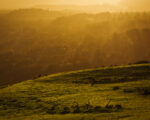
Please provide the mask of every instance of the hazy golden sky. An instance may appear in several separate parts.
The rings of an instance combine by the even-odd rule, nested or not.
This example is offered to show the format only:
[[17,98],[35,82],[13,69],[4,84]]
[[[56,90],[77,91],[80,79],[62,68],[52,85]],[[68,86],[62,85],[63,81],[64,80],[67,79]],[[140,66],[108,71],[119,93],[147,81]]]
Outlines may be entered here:
[[120,4],[134,9],[141,8],[139,9],[144,9],[149,8],[150,4],[150,0],[0,0],[0,8],[17,8],[30,7],[38,5],[56,4],[72,4],[83,5],[100,4],[106,3],[111,4],[117,4],[121,5]]
[[87,5],[92,4],[98,4],[105,3],[114,4],[118,2],[120,0],[0,0],[0,7],[6,8],[13,7],[28,7],[41,4],[80,4],[85,5],[89,4]]

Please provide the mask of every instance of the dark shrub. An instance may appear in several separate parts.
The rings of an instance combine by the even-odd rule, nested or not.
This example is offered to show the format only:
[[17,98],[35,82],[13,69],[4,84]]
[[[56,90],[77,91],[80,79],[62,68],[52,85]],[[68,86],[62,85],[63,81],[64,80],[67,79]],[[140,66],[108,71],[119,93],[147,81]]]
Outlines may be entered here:
[[73,106],[73,113],[80,113],[81,111],[79,106],[77,102],[75,106]]
[[97,111],[101,111],[102,107],[98,106],[96,106],[95,108],[94,106],[94,111],[99,112]]
[[64,107],[62,112],[61,113],[61,114],[65,114],[70,113],[70,108],[68,107]]
[[83,112],[87,113],[91,113],[95,111],[93,111],[94,107],[89,103],[87,104],[83,106],[82,105],[83,111]]
[[88,77],[89,83],[90,81],[91,86],[95,86],[93,85],[97,83],[98,82],[94,79],[96,78],[90,77]]
[[134,91],[134,89],[124,89],[123,91],[126,93],[133,93]]
[[119,103],[118,105],[115,105],[115,108],[119,110],[120,109],[122,109],[122,107]]
[[47,113],[52,114],[56,114],[56,110],[57,111],[55,106],[53,106],[49,109],[47,109]]
[[114,85],[113,90],[119,90],[121,88],[119,86],[115,86]]
[[94,108],[94,112],[99,113],[105,113],[106,111],[106,113],[111,111],[103,107],[97,106],[95,107]]
[[112,105],[106,105],[105,108],[109,109],[113,109],[115,107]]
[[38,77],[39,78],[43,75],[39,74]]
[[150,95],[150,90],[144,90],[143,95]]
[[137,91],[141,92],[142,95],[147,95],[145,96],[150,95],[150,87],[145,87],[147,88],[142,88]]
[[141,61],[138,61],[132,64],[145,64],[150,63],[149,61],[145,60]]

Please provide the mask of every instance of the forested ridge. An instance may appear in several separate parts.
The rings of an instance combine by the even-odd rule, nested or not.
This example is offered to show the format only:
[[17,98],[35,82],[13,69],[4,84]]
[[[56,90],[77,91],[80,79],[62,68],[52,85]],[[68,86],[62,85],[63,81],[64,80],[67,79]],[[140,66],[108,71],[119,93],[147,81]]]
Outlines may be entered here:
[[4,85],[13,83],[25,80],[34,78],[40,75],[44,75],[54,73],[82,69],[91,68],[95,68],[103,66],[118,65],[123,65],[143,60],[150,60],[150,13],[143,12],[139,13],[128,13],[130,12],[122,13],[110,13],[108,12],[96,14],[79,13],[77,14],[69,12],[61,11],[52,11],[37,9],[21,9],[0,15],[0,85]]

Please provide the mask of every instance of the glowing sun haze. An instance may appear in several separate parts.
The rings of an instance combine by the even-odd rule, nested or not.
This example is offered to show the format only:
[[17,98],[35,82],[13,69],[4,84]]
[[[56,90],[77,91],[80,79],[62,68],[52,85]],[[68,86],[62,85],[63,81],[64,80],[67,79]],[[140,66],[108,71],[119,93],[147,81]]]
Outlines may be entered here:
[[109,4],[115,6],[113,7],[123,8],[127,8],[128,10],[143,11],[150,11],[150,0],[0,0],[0,6],[1,10],[3,8],[11,9],[12,8],[22,8],[31,7],[39,5],[51,5],[55,4],[62,5],[92,5],[105,4]]
[[116,4],[121,0],[0,0],[0,8],[13,8],[20,7],[18,8],[25,7],[31,7],[35,5],[44,4],[70,4],[74,5],[72,4],[79,5],[84,5],[99,4],[105,4],[103,3],[112,4]]

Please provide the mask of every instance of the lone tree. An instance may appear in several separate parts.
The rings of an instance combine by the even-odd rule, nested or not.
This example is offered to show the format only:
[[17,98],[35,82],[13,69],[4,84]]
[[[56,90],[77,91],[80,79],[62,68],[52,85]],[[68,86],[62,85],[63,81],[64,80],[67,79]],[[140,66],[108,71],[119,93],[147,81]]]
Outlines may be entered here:
[[97,81],[94,79],[96,78],[90,77],[88,79],[90,82],[91,86],[95,86],[93,85],[96,84]]

